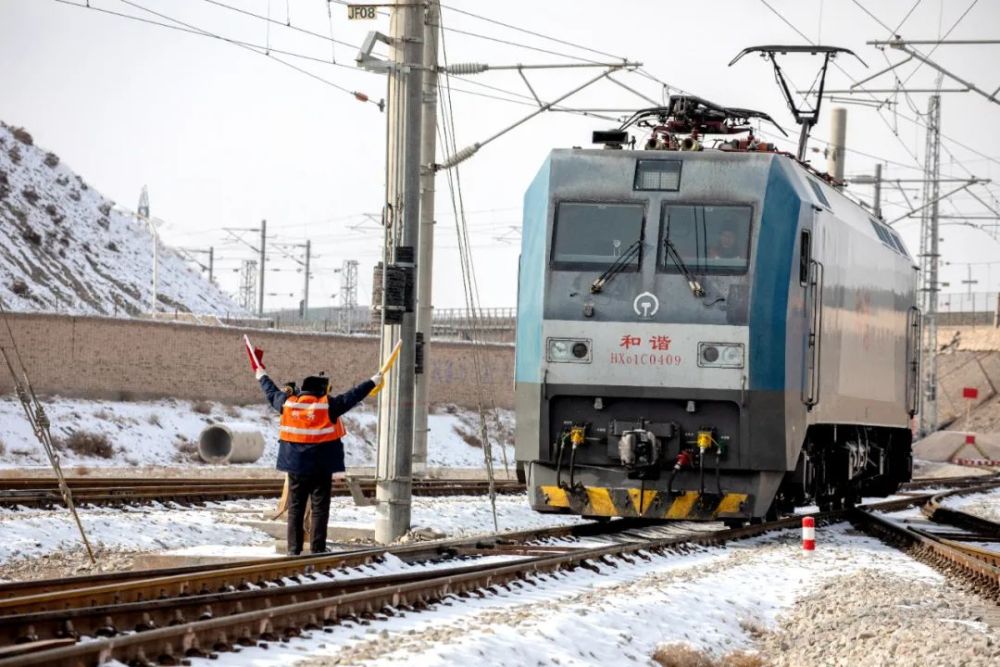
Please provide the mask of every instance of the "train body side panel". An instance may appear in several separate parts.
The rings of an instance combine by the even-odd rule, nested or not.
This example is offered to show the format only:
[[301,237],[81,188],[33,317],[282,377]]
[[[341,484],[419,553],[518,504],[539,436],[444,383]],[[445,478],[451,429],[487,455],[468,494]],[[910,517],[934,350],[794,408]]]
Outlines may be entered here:
[[907,397],[907,316],[915,301],[915,276],[911,259],[888,247],[880,241],[867,214],[833,188],[821,184],[829,207],[820,202],[814,207],[814,255],[823,265],[822,310],[820,337],[819,401],[809,413],[809,424],[866,425],[896,428],[908,428]]
[[542,327],[547,263],[547,241],[549,226],[549,184],[552,160],[547,159],[535,177],[525,196],[522,232],[522,249],[519,261],[518,296],[518,312],[515,357],[515,407],[516,413],[515,442],[516,458],[521,461],[536,459],[539,453],[540,413],[542,406],[542,389],[544,380]]

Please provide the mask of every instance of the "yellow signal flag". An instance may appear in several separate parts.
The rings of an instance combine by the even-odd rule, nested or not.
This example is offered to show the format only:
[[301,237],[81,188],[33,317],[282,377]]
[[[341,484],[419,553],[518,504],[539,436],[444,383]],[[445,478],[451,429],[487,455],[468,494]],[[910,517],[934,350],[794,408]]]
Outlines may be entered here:
[[385,385],[385,381],[384,376],[389,372],[396,362],[400,351],[402,341],[398,341],[390,354],[382,365],[379,372],[383,377],[379,384],[375,386],[368,396],[374,396],[378,394]]

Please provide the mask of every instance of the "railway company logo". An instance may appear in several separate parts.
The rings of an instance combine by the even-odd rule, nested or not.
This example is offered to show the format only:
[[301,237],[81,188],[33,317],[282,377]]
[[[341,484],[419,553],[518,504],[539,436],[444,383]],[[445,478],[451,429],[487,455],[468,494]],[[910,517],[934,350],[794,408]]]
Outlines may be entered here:
[[653,294],[647,291],[640,294],[636,297],[633,303],[633,309],[640,318],[645,319],[651,319],[658,311],[660,305],[657,297]]

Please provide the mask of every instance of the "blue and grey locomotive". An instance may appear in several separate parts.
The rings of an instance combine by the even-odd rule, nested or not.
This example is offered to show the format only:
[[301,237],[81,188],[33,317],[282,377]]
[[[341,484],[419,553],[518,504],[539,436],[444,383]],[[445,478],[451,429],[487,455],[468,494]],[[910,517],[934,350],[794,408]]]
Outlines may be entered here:
[[[666,107],[638,112],[631,122],[650,128],[650,140],[638,151],[625,131],[594,134],[604,149],[552,150],[525,195],[519,278],[516,359],[517,464],[535,510],[585,515],[746,521],[810,500],[831,508],[865,495],[887,495],[911,478],[911,418],[916,409],[919,320],[915,302],[915,266],[898,235],[810,167],[754,137],[749,121],[758,112],[718,107],[696,97],[677,96]],[[735,135],[708,149],[701,144],[706,134]]]

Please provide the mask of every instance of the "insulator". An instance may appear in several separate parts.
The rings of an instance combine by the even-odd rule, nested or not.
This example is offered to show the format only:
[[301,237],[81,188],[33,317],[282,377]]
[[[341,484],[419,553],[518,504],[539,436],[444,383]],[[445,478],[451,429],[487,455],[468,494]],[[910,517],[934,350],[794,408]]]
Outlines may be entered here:
[[486,71],[490,68],[487,64],[477,63],[456,63],[442,69],[447,73],[455,75],[464,75],[481,73]]
[[455,166],[475,154],[481,146],[478,142],[461,150],[452,156],[438,167],[442,169],[448,169]]
[[372,319],[374,323],[381,323],[383,308],[383,289],[384,287],[385,324],[398,324],[402,322],[403,313],[406,309],[407,277],[404,268],[393,264],[389,264],[383,279],[383,265],[380,261],[374,268],[373,275],[372,310]]

